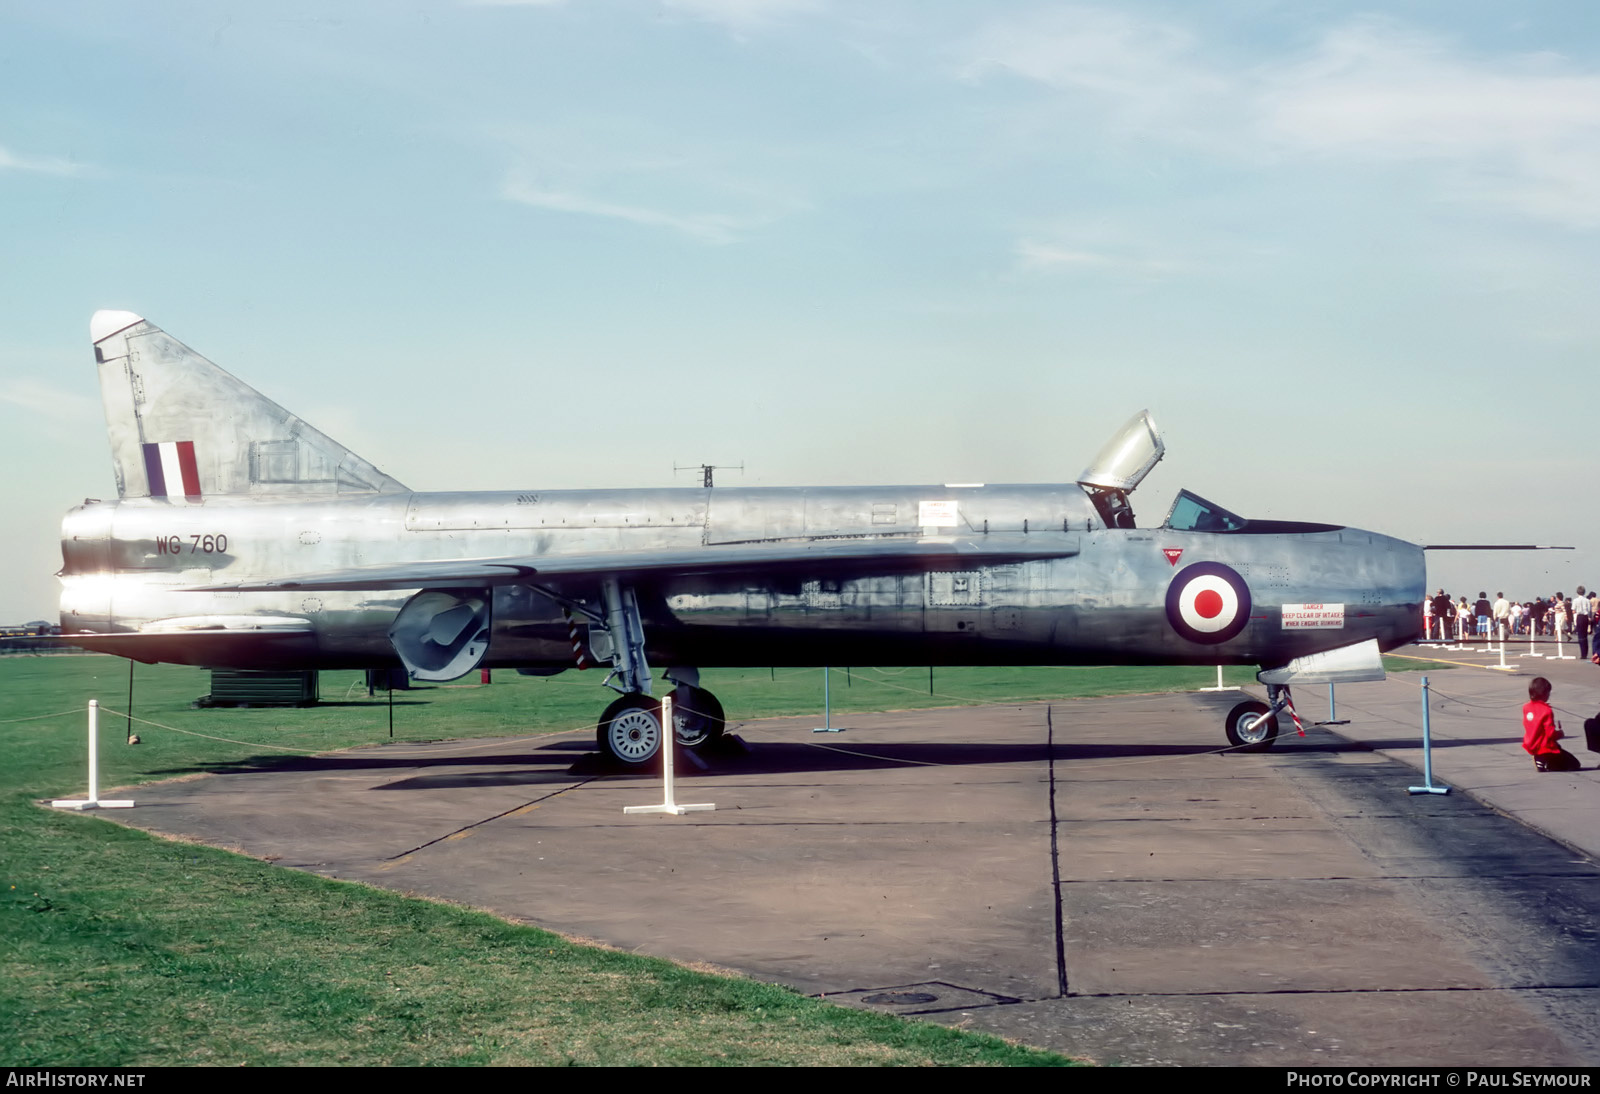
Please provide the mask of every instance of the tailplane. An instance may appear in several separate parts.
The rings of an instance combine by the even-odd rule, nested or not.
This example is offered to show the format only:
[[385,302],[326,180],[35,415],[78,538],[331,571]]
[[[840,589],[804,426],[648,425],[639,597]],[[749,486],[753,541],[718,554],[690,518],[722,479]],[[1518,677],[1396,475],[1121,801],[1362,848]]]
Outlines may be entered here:
[[120,498],[146,496],[193,503],[211,495],[341,494],[406,492],[408,488],[136,314],[124,311],[99,311],[90,324]]

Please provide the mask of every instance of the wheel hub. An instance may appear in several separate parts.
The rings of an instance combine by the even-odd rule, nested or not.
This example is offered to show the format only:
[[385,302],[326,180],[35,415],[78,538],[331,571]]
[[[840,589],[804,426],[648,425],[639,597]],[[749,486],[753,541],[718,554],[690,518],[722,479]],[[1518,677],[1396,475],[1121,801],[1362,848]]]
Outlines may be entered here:
[[619,713],[610,724],[609,735],[615,752],[621,757],[631,762],[639,762],[649,758],[660,744],[660,729],[658,721],[647,711],[635,709]]
[[1259,743],[1267,738],[1267,727],[1271,716],[1264,714],[1246,714],[1240,718],[1236,724],[1237,733],[1241,740],[1252,744]]

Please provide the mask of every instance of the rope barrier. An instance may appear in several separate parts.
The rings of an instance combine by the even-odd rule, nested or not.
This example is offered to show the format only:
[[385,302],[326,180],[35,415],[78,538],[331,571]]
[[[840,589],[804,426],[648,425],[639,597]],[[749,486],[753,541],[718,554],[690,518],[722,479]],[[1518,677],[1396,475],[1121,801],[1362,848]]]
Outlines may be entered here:
[[8,719],[0,719],[0,724],[9,724],[82,714],[86,708],[79,707],[65,711],[49,714],[45,714]]
[[[314,755],[368,746],[367,742],[311,749],[213,735],[136,716],[104,706],[105,714],[191,737],[247,747],[301,755]],[[497,737],[472,744],[410,753],[389,751],[387,755],[418,759],[475,752],[594,731],[594,725],[586,722],[577,726],[512,737]],[[1118,696],[1074,697],[1030,695],[1003,697],[979,697],[937,692],[933,696],[964,704],[997,706],[1018,703],[1062,701],[1071,702],[1086,698],[1143,698],[1186,694],[1182,692],[1142,692]],[[1522,705],[1518,699],[1467,698],[1430,687],[1430,694],[1465,708],[1453,716],[1480,721],[1495,720],[1500,716],[1474,713],[1478,707],[1509,711]],[[868,759],[919,766],[953,766],[936,762],[880,755],[807,740],[809,747]],[[0,724],[12,724],[78,715],[85,709],[81,707],[57,712],[0,720]],[[864,682],[919,695],[928,694],[918,687],[908,687],[863,674],[857,674]],[[1099,767],[1121,767],[1163,762],[1171,757],[1161,756],[1108,761]],[[1232,746],[1184,755],[1193,756],[1225,755],[1249,746]],[[1367,717],[1400,725],[1408,723],[1350,704]],[[1420,681],[1413,681],[1399,674],[1391,674],[1386,680],[1420,690]],[[1571,718],[1585,717],[1578,712],[1557,705],[1554,709]],[[730,732],[752,725],[743,721],[727,727]],[[785,674],[790,677],[815,670],[801,668]],[[678,708],[690,715],[702,713],[686,706]],[[902,675],[914,669],[902,669],[892,675]],[[870,672],[889,675],[876,667]]]
[[[859,751],[809,740],[801,742],[813,748],[874,760],[911,765],[936,767],[965,766],[960,764],[948,764],[935,761],[918,760]],[[1174,757],[1170,755],[1110,760],[1096,764],[1097,770],[1138,766],[1170,762]],[[1250,749],[1250,745],[1240,745],[1182,754],[1185,758],[1195,757],[1219,756]],[[1105,696],[1059,699],[1052,701],[1076,702],[1091,698],[1140,698],[1158,694],[1170,694],[1179,695],[1188,693],[1137,693],[1129,696]],[[744,728],[751,723],[738,723],[734,728]],[[1048,702],[1053,700],[1036,699],[1031,701]],[[884,747],[894,747],[891,743]]]
[[[138,723],[193,737],[244,746],[307,755],[315,755],[369,746],[369,742],[333,746],[317,749],[306,749],[268,743],[242,740],[207,734],[143,718],[102,706],[101,710],[109,715],[126,718]],[[483,743],[458,748],[430,750],[426,755],[445,755],[457,752],[468,752],[535,740],[540,740],[572,733],[593,732],[592,724],[578,727],[516,737],[498,737]],[[81,709],[64,713],[79,714]],[[53,717],[58,715],[37,716]],[[16,719],[22,721],[32,719]]]

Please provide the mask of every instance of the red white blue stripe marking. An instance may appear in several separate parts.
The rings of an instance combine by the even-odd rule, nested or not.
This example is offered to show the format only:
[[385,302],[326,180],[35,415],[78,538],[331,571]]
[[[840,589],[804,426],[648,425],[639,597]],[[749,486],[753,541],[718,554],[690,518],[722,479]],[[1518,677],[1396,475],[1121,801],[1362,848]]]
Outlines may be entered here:
[[169,442],[146,443],[142,445],[150,498],[162,498],[181,496],[191,500],[199,500],[202,495],[193,441]]

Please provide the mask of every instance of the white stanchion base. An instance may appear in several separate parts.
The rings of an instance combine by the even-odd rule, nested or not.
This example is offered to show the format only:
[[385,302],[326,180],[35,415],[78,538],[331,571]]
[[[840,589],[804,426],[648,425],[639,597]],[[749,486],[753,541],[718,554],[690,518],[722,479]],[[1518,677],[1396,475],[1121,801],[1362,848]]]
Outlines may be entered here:
[[1451,791],[1448,787],[1421,786],[1417,787],[1409,787],[1407,792],[1413,795],[1424,794],[1448,795]]
[[659,804],[623,807],[624,814],[658,814],[681,815],[691,812],[713,811],[716,805],[710,803],[692,804],[678,804],[675,800],[675,781],[674,760],[676,753],[676,745],[672,738],[673,716],[673,698],[669,695],[662,698],[660,710],[661,725],[665,727],[661,749],[663,784],[663,802]]
[[132,800],[55,800],[50,803],[55,808],[67,809],[79,811],[98,808],[132,808],[136,803]]
[[846,727],[814,727],[811,731],[814,733],[841,733],[846,731]]
[[662,814],[681,815],[691,812],[714,811],[716,805],[703,803],[686,805],[668,804],[624,807],[624,814]]

